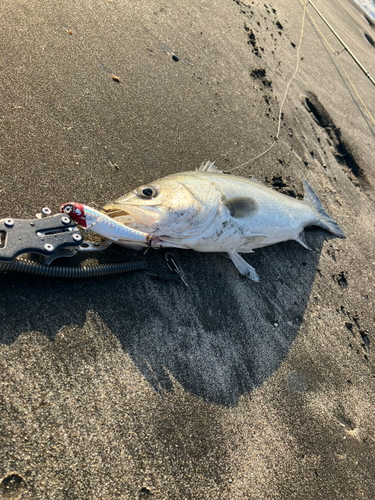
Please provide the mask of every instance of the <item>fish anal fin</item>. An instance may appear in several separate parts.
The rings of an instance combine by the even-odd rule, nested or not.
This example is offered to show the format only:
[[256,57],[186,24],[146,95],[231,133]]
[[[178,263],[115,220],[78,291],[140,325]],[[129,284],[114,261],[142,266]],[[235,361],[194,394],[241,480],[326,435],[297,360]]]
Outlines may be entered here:
[[267,246],[269,238],[268,236],[264,235],[255,235],[251,236],[247,236],[241,247],[237,249],[238,252],[243,253],[252,253],[255,248],[260,248],[264,246]]
[[197,171],[223,173],[219,170],[218,170],[214,162],[206,161],[208,162],[203,162]]
[[302,230],[299,234],[297,238],[295,238],[295,242],[296,241],[304,247],[305,249],[310,250],[312,249],[308,246],[308,245],[306,241],[305,236],[304,230]]
[[241,274],[254,281],[258,282],[259,278],[254,268],[243,259],[237,252],[233,251],[228,253],[228,254],[232,261],[235,266],[240,273]]
[[249,218],[253,216],[257,213],[259,208],[258,204],[256,200],[250,197],[233,197],[235,198],[230,198],[224,201],[224,205],[228,208],[231,216],[238,219]]

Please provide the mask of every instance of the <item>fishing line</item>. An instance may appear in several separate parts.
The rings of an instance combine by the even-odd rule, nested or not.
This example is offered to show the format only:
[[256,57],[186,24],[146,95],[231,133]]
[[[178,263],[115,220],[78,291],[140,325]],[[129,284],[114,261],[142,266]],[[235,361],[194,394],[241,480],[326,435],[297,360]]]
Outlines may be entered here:
[[305,21],[307,6],[310,0],[306,0],[304,4],[304,8],[303,13],[301,30],[299,43],[297,49],[297,61],[294,73],[287,83],[286,89],[280,107],[278,119],[278,127],[276,136],[274,141],[272,145],[266,150],[258,155],[254,157],[242,164],[229,170],[225,170],[224,173],[228,173],[243,167],[247,165],[251,162],[257,159],[266,154],[274,147],[278,140],[280,133],[281,128],[282,112],[286,99],[289,89],[291,83],[296,76],[298,72],[300,59],[299,54],[302,43]]
[[[307,11],[309,17],[315,28],[319,33],[322,38],[327,45],[335,56],[340,55],[343,51],[347,51],[370,80],[373,84],[375,82],[371,76],[358,60],[352,53],[346,45],[327,22],[321,14],[316,8],[312,2],[310,2],[313,7],[331,30],[339,40],[342,45],[343,45],[343,49],[339,52],[335,51],[322,32],[311,15],[309,11]],[[363,106],[373,123],[375,124],[375,119],[372,115],[365,103],[359,94],[354,84],[351,80],[348,74],[339,58],[338,57],[338,62],[347,78],[357,97]],[[302,3],[302,0],[299,1]]]

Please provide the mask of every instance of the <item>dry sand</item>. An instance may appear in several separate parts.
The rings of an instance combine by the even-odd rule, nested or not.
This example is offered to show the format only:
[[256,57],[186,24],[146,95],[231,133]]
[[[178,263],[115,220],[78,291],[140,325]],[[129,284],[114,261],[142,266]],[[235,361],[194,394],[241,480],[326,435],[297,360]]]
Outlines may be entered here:
[[[375,117],[375,88],[345,51],[335,57],[307,16],[299,72],[289,88],[277,147],[242,171],[290,195],[302,195],[301,178],[306,178],[316,189],[327,211],[341,224],[348,238],[342,241],[317,228],[306,232],[311,252],[292,241],[260,250],[247,258],[260,275],[260,284],[241,279],[231,263],[219,255],[176,251],[185,270],[191,274],[191,285],[156,282],[142,274],[70,282],[5,275],[1,279],[0,314],[0,498],[23,499],[340,499],[375,499],[374,263],[375,168],[373,159],[375,125],[346,78],[346,72]],[[0,217],[30,217],[47,204],[56,213],[60,204],[72,200],[99,206],[141,184],[178,171],[195,169],[204,160],[215,160],[220,169],[232,168],[268,148],[276,134],[278,110],[288,81],[294,71],[303,10],[298,0],[259,1],[205,0],[158,1],[86,0],[57,2],[2,0],[0,7],[0,123]],[[344,0],[314,0],[368,70],[375,76],[375,27],[357,7]],[[99,261],[134,260],[134,252],[115,248],[98,257]],[[309,6],[309,11],[334,50],[341,51],[340,44]],[[161,251],[148,254],[149,269],[165,269]]]

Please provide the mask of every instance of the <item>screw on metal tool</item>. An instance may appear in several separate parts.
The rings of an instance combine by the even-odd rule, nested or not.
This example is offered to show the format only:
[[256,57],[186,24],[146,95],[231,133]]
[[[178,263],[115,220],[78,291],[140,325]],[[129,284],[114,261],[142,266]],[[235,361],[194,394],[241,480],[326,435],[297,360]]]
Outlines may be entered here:
[[9,227],[13,227],[14,225],[14,220],[10,218],[8,220],[7,218],[4,222],[5,226]]
[[47,207],[44,207],[41,211],[41,217],[43,218],[47,217],[51,215],[51,209]]
[[70,223],[71,221],[70,217],[66,216],[62,216],[64,217],[61,217],[61,220],[62,224],[66,224],[65,225]]
[[[60,213],[48,217],[32,219],[2,219],[0,222],[0,273],[2,263],[14,261],[18,255],[31,254],[37,254],[40,262],[47,265],[60,256],[71,256],[77,251],[76,248],[82,244],[83,238],[78,235],[78,241],[72,239],[72,235],[78,232],[75,224],[72,220],[68,224],[64,224],[60,219],[65,215]],[[73,253],[70,249],[74,249]]]
[[77,233],[74,233],[72,237],[74,241],[78,241],[77,242],[82,240],[82,238],[81,234]]

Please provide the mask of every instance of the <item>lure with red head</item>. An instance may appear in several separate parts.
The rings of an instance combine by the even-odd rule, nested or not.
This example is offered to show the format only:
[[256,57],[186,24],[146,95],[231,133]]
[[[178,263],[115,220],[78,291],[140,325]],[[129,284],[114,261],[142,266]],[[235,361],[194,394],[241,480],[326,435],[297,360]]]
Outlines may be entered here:
[[84,205],[79,203],[70,202],[64,204],[60,207],[60,211],[68,215],[78,224],[85,228],[87,227],[87,223],[86,216],[84,208]]
[[70,202],[64,204],[60,207],[60,211],[68,215],[78,224],[85,228],[89,229],[104,238],[109,239],[125,246],[129,246],[133,248],[138,247],[150,246],[152,238],[148,234],[129,227],[117,221],[105,214],[91,207],[78,203]]

